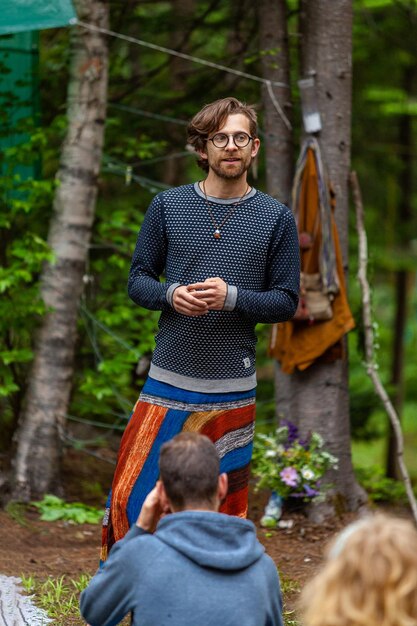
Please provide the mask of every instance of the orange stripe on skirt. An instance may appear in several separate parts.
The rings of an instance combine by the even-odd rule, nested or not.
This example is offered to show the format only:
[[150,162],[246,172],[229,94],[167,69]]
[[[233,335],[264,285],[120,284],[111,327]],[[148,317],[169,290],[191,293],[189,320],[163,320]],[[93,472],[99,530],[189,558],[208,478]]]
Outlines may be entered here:
[[167,408],[142,402],[138,402],[135,406],[134,412],[123,435],[120,447],[120,453],[113,481],[113,505],[111,509],[112,523],[115,533],[115,542],[120,539],[130,530],[126,512],[127,503],[135,482],[148,456],[163,420],[168,410]]
[[248,486],[247,486],[234,493],[228,493],[226,498],[219,508],[219,512],[228,514],[243,518],[247,518],[248,506]]

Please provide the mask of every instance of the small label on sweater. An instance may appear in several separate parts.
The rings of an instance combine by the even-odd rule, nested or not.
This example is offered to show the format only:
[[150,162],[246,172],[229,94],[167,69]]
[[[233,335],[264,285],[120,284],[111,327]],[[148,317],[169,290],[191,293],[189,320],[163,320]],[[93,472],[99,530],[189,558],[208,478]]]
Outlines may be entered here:
[[243,359],[244,366],[246,369],[250,367],[251,363],[250,364],[250,359],[247,357]]

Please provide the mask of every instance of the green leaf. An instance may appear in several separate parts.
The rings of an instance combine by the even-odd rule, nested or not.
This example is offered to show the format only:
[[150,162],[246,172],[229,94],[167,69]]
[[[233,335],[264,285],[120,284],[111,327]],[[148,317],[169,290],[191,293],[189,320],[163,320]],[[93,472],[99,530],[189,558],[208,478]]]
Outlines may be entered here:
[[41,501],[31,503],[40,511],[42,520],[52,522],[60,519],[79,524],[87,523],[92,524],[100,523],[104,513],[103,511],[79,502],[71,503],[65,503],[62,499],[48,493]]

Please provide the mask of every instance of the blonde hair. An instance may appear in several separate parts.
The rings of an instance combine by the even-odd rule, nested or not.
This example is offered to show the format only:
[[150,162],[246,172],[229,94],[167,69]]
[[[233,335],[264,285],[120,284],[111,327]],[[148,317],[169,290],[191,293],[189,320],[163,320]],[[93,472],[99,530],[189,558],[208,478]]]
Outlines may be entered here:
[[411,522],[379,514],[370,518],[354,523],[339,535],[329,551],[328,557],[321,571],[305,588],[302,594],[300,606],[304,626],[417,626],[417,531]]

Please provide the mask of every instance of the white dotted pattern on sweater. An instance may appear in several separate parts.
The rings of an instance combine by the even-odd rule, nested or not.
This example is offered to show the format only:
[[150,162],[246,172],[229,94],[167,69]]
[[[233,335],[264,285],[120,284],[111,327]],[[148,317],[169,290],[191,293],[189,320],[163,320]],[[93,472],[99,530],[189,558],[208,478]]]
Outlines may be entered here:
[[[238,379],[255,376],[255,329],[256,322],[276,322],[288,320],[293,316],[297,304],[299,273],[299,251],[296,227],[291,211],[271,197],[258,191],[250,198],[239,205],[221,230],[221,239],[213,238],[214,228],[204,199],[199,196],[191,184],[158,194],[150,205],[137,241],[129,278],[129,294],[136,303],[150,309],[162,309],[152,362],[159,367],[179,375],[201,380]],[[166,289],[173,283],[188,284],[219,276],[229,284],[237,286],[237,299],[234,311],[211,311],[202,317],[190,317],[176,313],[166,300]],[[229,210],[229,205],[211,203],[211,209],[218,225]],[[159,277],[165,271],[167,283],[159,283]]]

